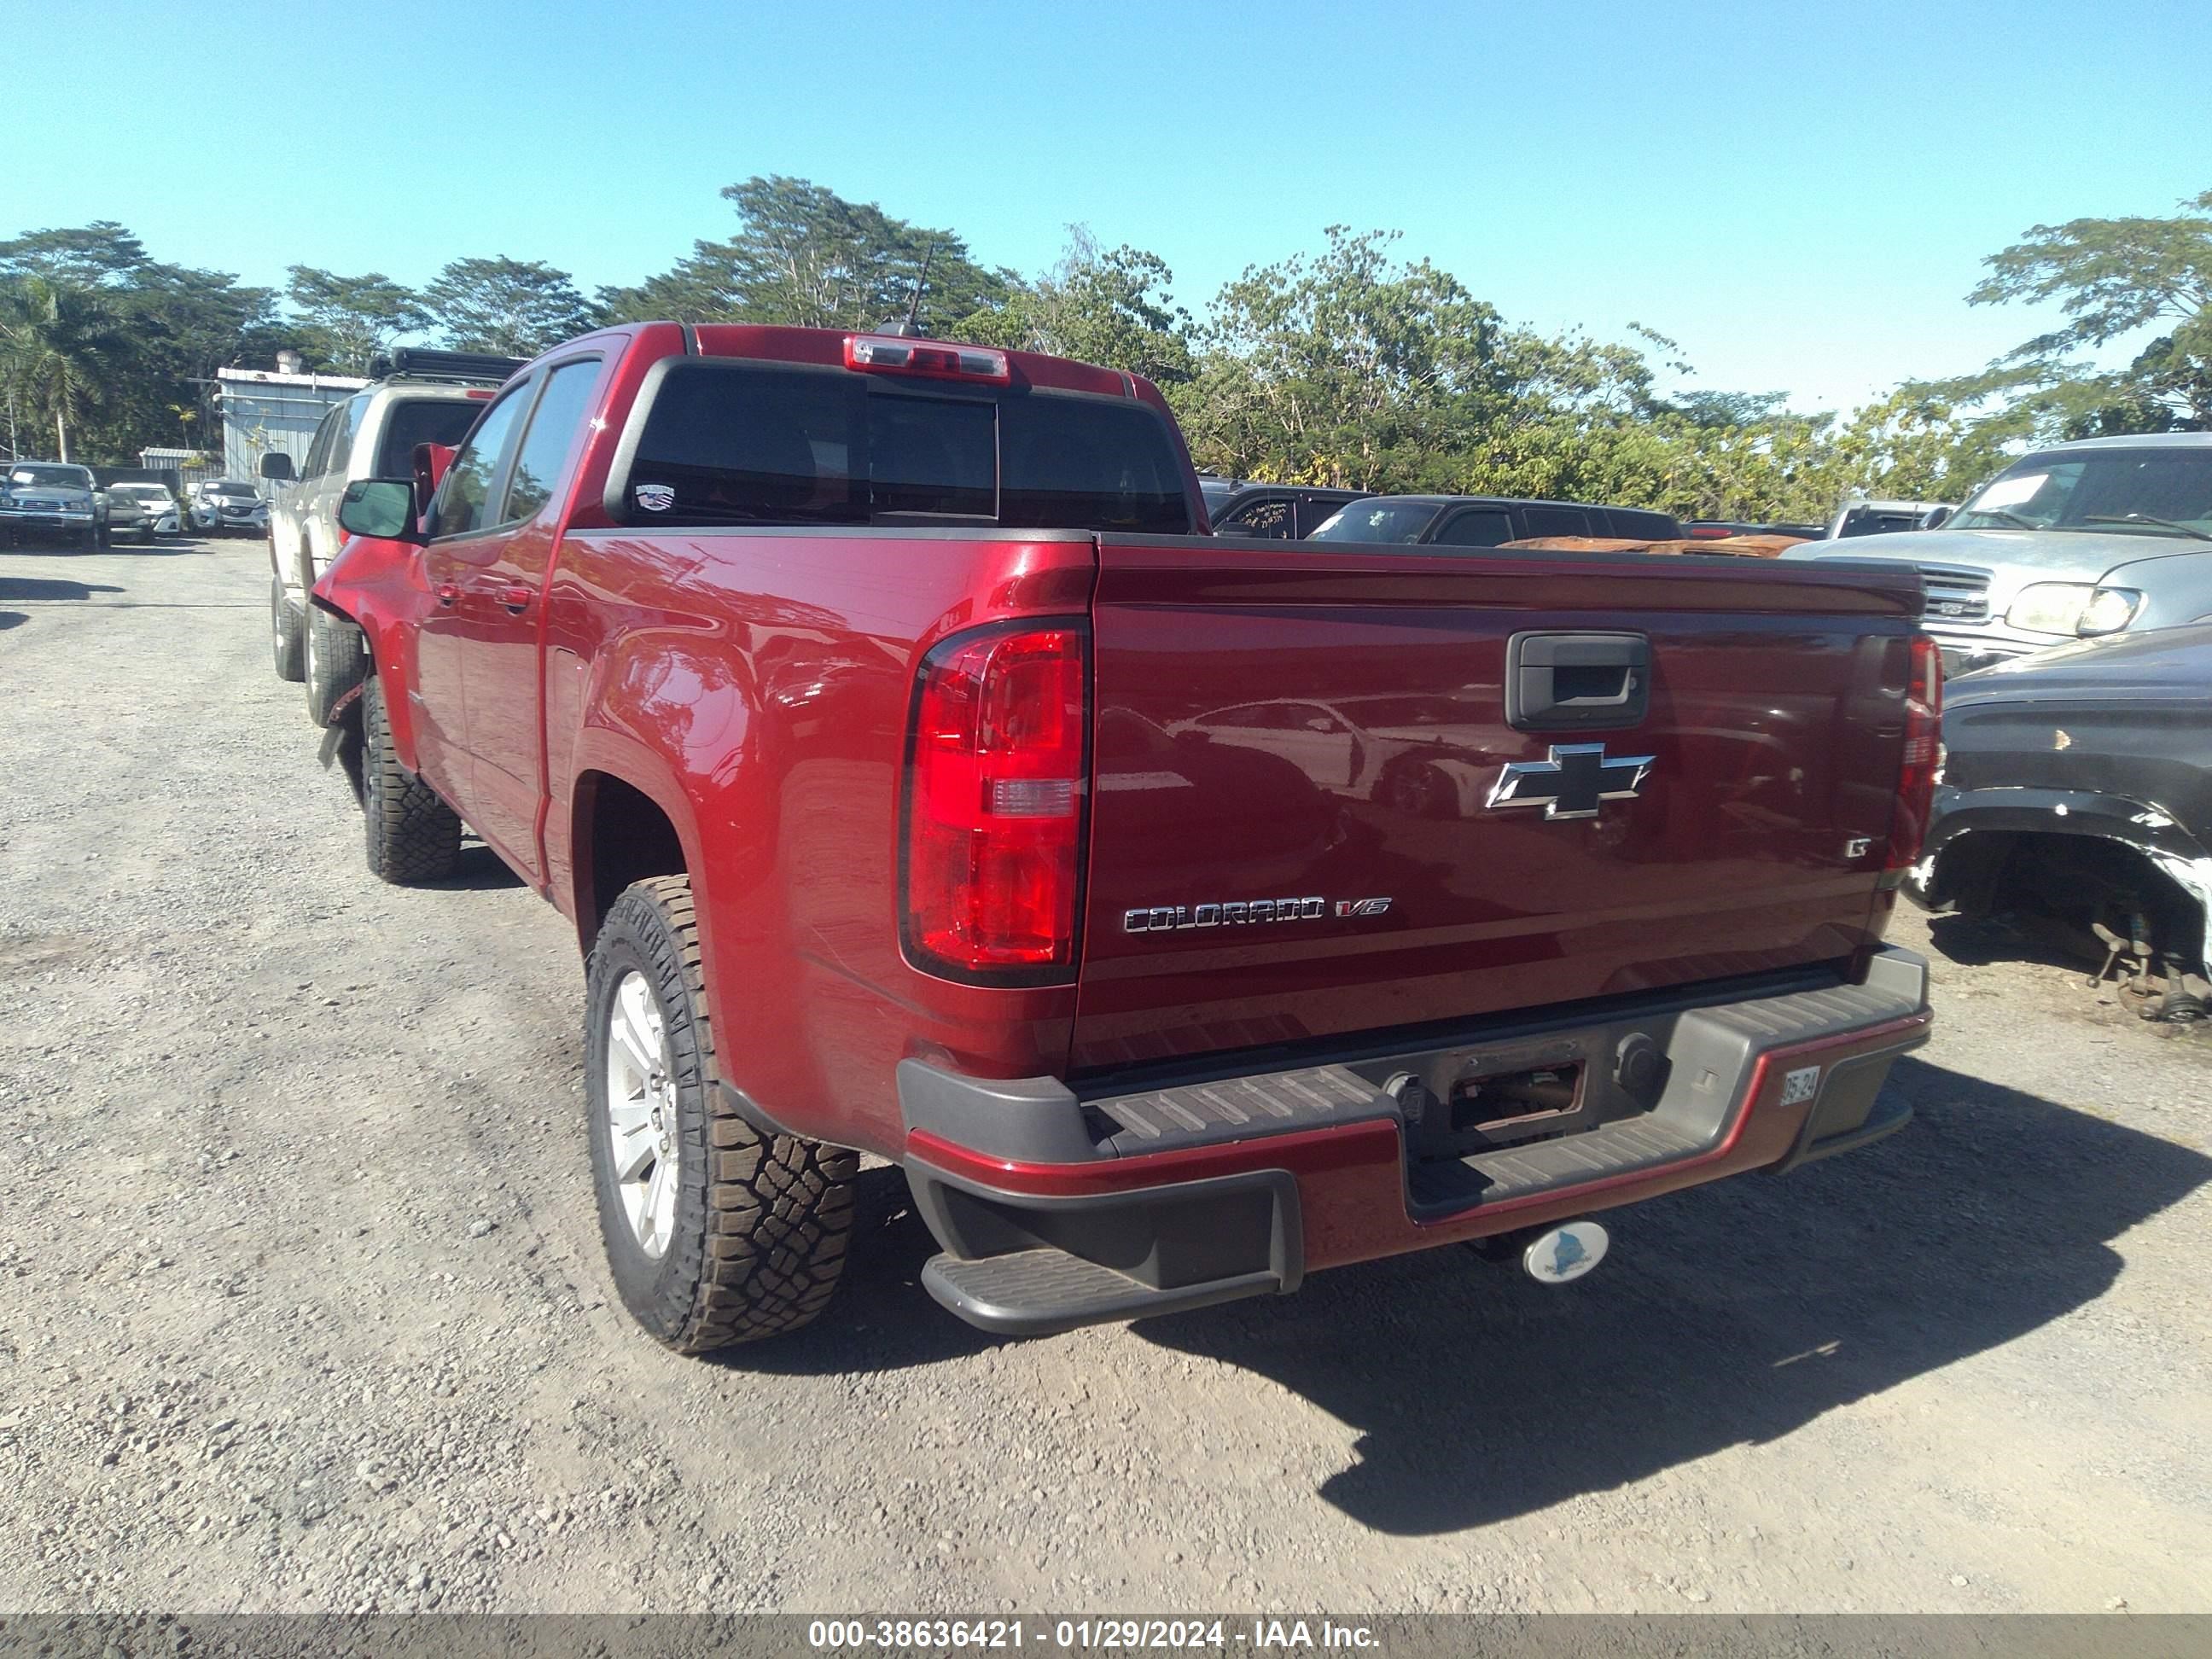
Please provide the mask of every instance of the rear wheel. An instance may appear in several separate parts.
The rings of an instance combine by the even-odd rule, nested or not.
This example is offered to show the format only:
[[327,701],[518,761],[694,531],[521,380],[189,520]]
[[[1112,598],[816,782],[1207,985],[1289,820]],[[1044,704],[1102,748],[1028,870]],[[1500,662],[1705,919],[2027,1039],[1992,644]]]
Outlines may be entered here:
[[362,631],[350,621],[311,603],[306,609],[303,643],[305,695],[309,720],[319,727],[328,726],[337,701],[364,681],[369,666]]
[[690,1354],[780,1334],[812,1322],[830,1302],[842,1271],[852,1225],[857,1153],[791,1136],[764,1133],[729,1108],[719,1076],[689,878],[668,876],[632,884],[610,910],[587,963],[586,1079],[589,1135],[599,1218],[611,1274],[626,1308],[649,1333],[671,1347]]
[[275,672],[281,680],[297,683],[304,678],[303,648],[304,622],[300,607],[289,599],[279,577],[271,576],[270,611]]
[[393,884],[416,884],[451,876],[458,864],[462,830],[459,817],[422,780],[404,767],[394,747],[380,680],[370,678],[362,694],[362,787],[368,865],[374,874]]

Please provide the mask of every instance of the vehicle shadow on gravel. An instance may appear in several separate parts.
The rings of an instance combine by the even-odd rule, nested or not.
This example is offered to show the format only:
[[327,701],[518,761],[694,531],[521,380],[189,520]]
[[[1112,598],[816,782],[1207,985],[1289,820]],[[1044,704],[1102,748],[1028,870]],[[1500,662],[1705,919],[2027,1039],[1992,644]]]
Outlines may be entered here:
[[463,891],[493,890],[520,887],[526,884],[489,846],[472,841],[463,845],[453,875],[422,884],[428,890]]
[[861,1170],[855,1183],[855,1223],[847,1262],[831,1310],[817,1323],[776,1341],[723,1350],[708,1356],[710,1362],[751,1373],[798,1376],[830,1376],[900,1370],[952,1361],[1006,1341],[968,1326],[941,1308],[920,1285],[921,1267],[940,1248],[915,1210],[902,1171],[893,1166]]
[[0,633],[22,624],[29,619],[27,613],[12,611],[0,611]]
[[[2212,1179],[2212,1157],[2027,1094],[1908,1059],[1894,1075],[1916,1107],[1915,1124],[1874,1148],[1778,1178],[1753,1175],[1606,1213],[1614,1245],[1602,1269],[1571,1287],[1546,1287],[1453,1248],[1316,1275],[1296,1297],[1259,1299],[1138,1323],[1134,1338],[1271,1379],[1360,1431],[1357,1462],[1320,1482],[1318,1496],[1377,1532],[1423,1535],[1498,1522],[1635,1481],[1734,1444],[1780,1439],[1833,1409],[2021,1336],[2097,1298],[2123,1266],[2111,1242]],[[837,1306],[823,1322],[776,1343],[730,1351],[720,1362],[747,1371],[813,1376],[929,1367],[994,1344],[935,1306],[918,1279],[935,1246],[894,1168],[862,1171],[855,1241]]]
[[90,584],[59,579],[0,576],[0,600],[45,602],[88,600],[96,594],[121,593],[126,590],[119,586],[107,584]]
[[1361,1431],[1358,1462],[1321,1482],[1320,1495],[1358,1522],[1390,1534],[1425,1534],[1498,1522],[1639,1480],[1735,1443],[1774,1441],[1836,1408],[2022,1335],[2095,1299],[2123,1267],[2112,1241],[2212,1178],[2212,1158],[2031,1095],[1909,1060],[1894,1074],[1916,1106],[1917,1122],[1878,1146],[1778,1179],[1753,1175],[1607,1213],[1615,1240],[1606,1266],[1571,1288],[1546,1287],[1452,1249],[1316,1276],[1300,1295],[1150,1322],[1134,1328],[1150,1341],[1268,1376]]
[[2069,945],[2055,925],[2031,917],[1973,918],[1957,915],[1940,915],[1929,919],[1929,944],[1947,960],[1962,966],[1978,967],[2005,962],[2015,962],[2071,971],[2084,985],[2097,965],[2096,959]]

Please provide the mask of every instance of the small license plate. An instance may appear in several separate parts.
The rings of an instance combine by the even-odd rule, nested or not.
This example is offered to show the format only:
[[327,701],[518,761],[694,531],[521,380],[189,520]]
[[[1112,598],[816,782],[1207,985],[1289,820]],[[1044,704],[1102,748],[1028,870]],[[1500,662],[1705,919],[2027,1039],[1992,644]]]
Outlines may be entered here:
[[1821,1068],[1816,1066],[1791,1070],[1784,1075],[1779,1104],[1785,1107],[1808,1102],[1813,1099],[1818,1092]]

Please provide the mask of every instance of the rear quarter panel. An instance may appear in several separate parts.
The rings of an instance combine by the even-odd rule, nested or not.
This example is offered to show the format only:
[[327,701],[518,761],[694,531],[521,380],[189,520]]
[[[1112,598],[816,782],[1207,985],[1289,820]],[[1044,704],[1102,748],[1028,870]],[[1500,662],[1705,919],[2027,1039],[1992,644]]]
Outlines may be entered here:
[[1004,618],[1085,615],[1097,563],[1090,537],[726,530],[645,533],[610,528],[570,532],[548,592],[545,673],[549,775],[562,781],[568,807],[550,815],[546,843],[556,889],[574,890],[585,914],[612,896],[590,894],[589,793],[598,775],[617,777],[658,801],[677,827],[698,895],[709,998],[723,1074],[778,1121],[809,1134],[891,1156],[903,1143],[893,1078],[900,1059],[925,1056],[980,1076],[1025,1076],[1064,1069],[1073,1017],[1074,988],[990,988],[960,986],[917,972],[902,960],[897,933],[899,810],[910,707],[921,657],[946,635]]

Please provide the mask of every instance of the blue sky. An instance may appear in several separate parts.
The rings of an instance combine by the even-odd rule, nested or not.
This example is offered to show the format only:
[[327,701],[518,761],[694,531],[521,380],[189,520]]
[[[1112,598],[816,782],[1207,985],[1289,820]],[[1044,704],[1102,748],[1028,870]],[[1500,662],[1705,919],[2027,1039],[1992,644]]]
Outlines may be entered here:
[[277,284],[294,262],[425,283],[448,258],[494,253],[553,261],[589,288],[655,271],[733,222],[717,190],[750,173],[791,173],[967,237],[980,260],[1034,271],[1054,259],[1071,221],[1161,253],[1194,311],[1241,269],[1316,246],[1328,223],[1393,228],[1517,321],[1616,337],[1634,320],[1676,338],[1709,388],[1787,391],[1798,408],[1849,407],[1907,377],[1968,371],[2049,324],[2027,310],[1966,307],[1981,259],[2039,221],[2167,211],[2212,183],[2212,128],[2203,118],[2212,8],[2201,0],[1808,4],[1504,3],[962,5],[585,4],[501,0],[206,6],[68,0],[20,8],[0,38],[0,232],[113,217],[140,233],[155,256]]

